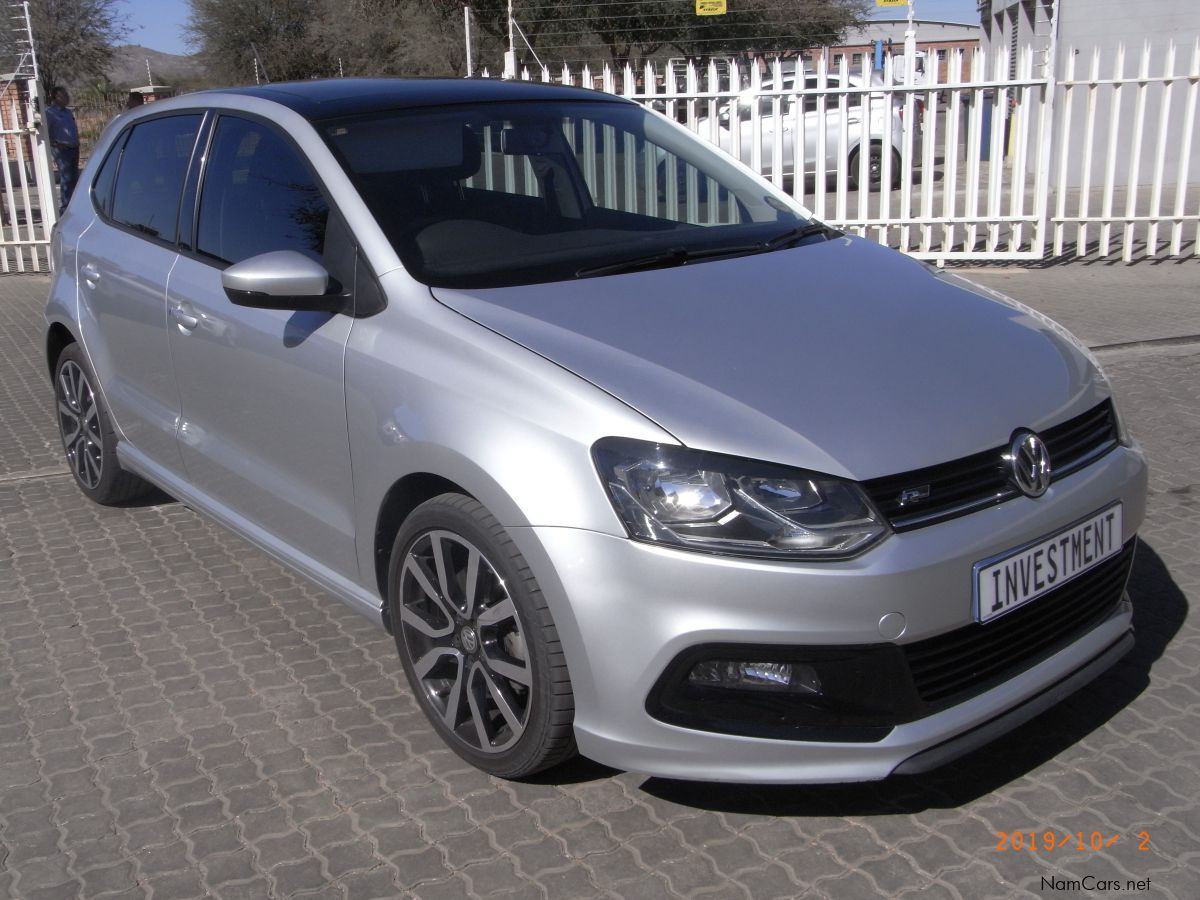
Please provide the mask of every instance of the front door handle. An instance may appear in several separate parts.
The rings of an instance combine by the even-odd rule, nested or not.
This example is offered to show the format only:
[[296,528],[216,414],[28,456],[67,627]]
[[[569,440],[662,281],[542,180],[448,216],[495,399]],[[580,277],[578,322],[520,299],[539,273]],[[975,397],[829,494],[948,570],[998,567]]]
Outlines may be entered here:
[[100,273],[97,267],[91,263],[85,263],[80,268],[80,272],[84,281],[91,287],[95,287],[100,278]]
[[200,318],[190,313],[190,307],[185,304],[173,305],[171,312],[172,318],[184,329],[190,331],[198,327],[200,323]]

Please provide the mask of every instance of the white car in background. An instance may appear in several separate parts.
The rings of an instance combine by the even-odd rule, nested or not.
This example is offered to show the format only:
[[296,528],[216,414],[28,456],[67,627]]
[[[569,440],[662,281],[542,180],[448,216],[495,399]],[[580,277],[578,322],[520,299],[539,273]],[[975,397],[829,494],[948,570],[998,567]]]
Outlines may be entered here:
[[[775,142],[781,142],[782,176],[792,178],[797,160],[797,134],[803,134],[803,167],[805,176],[836,175],[841,157],[841,133],[845,130],[845,161],[847,182],[851,189],[857,189],[861,172],[860,153],[864,142],[870,143],[865,172],[870,191],[880,189],[884,175],[885,146],[891,154],[890,186],[899,187],[905,155],[905,109],[903,95],[888,95],[882,86],[868,93],[865,89],[873,83],[861,76],[847,76],[844,86],[861,90],[847,93],[844,115],[838,91],[844,89],[841,76],[827,75],[823,91],[816,73],[805,75],[803,93],[782,93],[796,89],[795,75],[784,75],[781,88],[775,88],[773,81],[766,81],[758,90],[748,89],[739,94],[736,103],[719,114],[715,141],[711,118],[700,118],[695,129],[700,136],[713,142],[742,161],[753,166],[753,146],[757,129],[761,147],[761,162],[755,169],[766,177],[774,176]],[[914,102],[912,156],[915,162],[920,160],[921,138],[918,107]],[[821,141],[822,93],[824,94],[824,146]],[[863,118],[870,118],[864,141]],[[732,122],[731,108],[737,108],[737,123]],[[799,116],[795,105],[801,104]]]

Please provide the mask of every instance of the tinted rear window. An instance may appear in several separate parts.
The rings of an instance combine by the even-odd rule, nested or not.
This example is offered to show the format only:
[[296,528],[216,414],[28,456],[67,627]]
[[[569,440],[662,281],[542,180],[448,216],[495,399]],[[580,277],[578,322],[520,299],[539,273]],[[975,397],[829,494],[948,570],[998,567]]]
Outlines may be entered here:
[[113,145],[93,180],[92,189],[93,200],[98,210],[105,216],[111,216],[112,189],[121,156],[121,149],[128,134],[122,134]]
[[181,192],[201,116],[194,114],[153,119],[136,125],[132,130],[122,155],[110,215],[114,220],[149,236],[168,242],[175,242]]

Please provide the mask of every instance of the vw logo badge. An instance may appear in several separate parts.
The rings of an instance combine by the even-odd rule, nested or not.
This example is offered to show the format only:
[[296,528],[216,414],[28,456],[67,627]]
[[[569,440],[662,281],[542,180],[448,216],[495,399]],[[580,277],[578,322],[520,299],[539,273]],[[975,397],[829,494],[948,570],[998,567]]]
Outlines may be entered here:
[[1030,431],[1020,431],[1014,436],[1010,449],[1009,459],[1013,480],[1022,493],[1031,498],[1041,497],[1047,490],[1051,479],[1051,463],[1048,450],[1042,439],[1036,434]]

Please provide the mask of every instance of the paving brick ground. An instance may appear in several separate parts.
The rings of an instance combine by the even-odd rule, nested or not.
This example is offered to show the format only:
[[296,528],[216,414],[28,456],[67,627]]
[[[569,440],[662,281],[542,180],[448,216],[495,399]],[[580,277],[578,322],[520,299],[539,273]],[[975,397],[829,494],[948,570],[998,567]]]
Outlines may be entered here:
[[[1200,342],[1117,350],[1103,354],[1129,422],[1154,463],[1150,512],[1130,587],[1137,604],[1138,648],[1089,690],[944,772],[862,786],[751,788],[653,780],[580,762],[535,783],[507,783],[479,774],[442,747],[413,703],[388,636],[177,502],[102,510],[77,492],[60,461],[40,355],[42,277],[0,279],[0,897],[482,897],[874,897],[967,898],[1079,895],[1042,887],[1042,878],[1151,881],[1149,889],[1119,895],[1195,898],[1200,880],[1200,632],[1190,604],[1200,602]],[[1127,268],[1099,279],[1088,268],[970,273],[1060,317],[1098,344],[1197,334],[1200,262],[1153,269],[1130,309]],[[1052,850],[997,851],[997,831],[1082,836]],[[1092,852],[1092,832],[1116,843]]]

